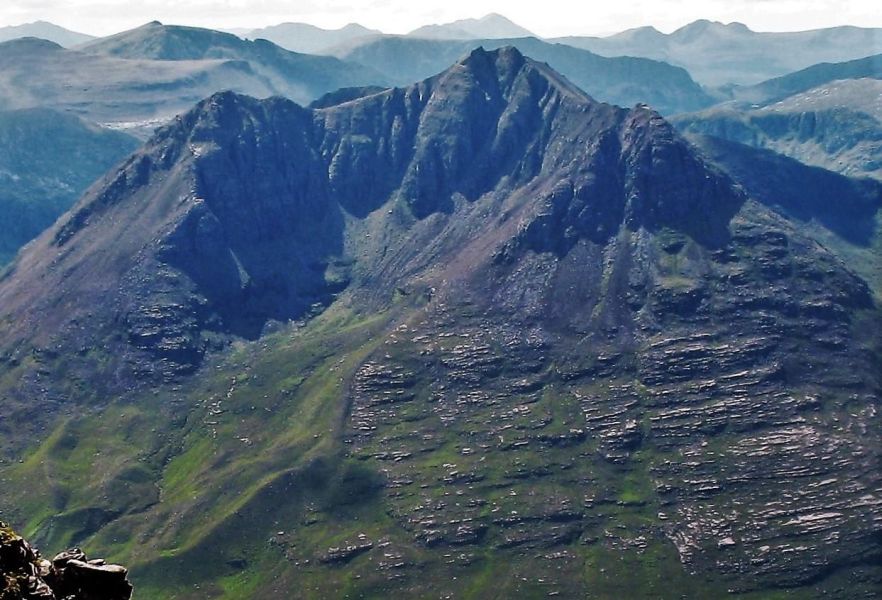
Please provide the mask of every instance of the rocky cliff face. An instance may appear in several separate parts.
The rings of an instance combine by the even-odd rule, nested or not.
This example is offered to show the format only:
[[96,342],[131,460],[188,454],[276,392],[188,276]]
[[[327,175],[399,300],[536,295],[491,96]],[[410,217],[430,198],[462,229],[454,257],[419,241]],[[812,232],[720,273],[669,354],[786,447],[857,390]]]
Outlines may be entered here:
[[[871,594],[878,584],[880,497],[878,426],[880,314],[868,285],[767,198],[757,198],[705,161],[657,114],[643,105],[627,110],[595,102],[546,67],[507,49],[475,52],[440,75],[413,86],[332,100],[311,111],[279,99],[261,102],[229,93],[214,96],[164,130],[22,255],[0,285],[0,322],[6,337],[3,396],[12,416],[25,413],[32,394],[61,411],[95,413],[33,428],[39,447],[26,451],[21,430],[12,430],[5,451],[23,461],[3,471],[14,482],[37,470],[58,474],[62,484],[36,477],[55,502],[40,535],[92,540],[106,548],[136,537],[144,543],[132,551],[148,591],[212,583],[187,597],[216,597],[246,580],[249,594],[282,595],[296,588],[322,593],[513,596],[539,595],[664,596],[671,585],[697,596],[785,587],[816,595]],[[78,493],[83,459],[105,474]],[[97,430],[114,449],[112,460],[91,446]],[[18,511],[33,501],[5,492]],[[74,383],[86,375],[95,382],[85,394]],[[159,532],[144,528],[147,521],[167,523]]]
[[73,549],[60,553],[51,562],[40,557],[40,553],[32,548],[29,543],[15,533],[4,523],[0,522],[0,595],[3,600],[53,600],[57,599],[72,600],[130,600],[133,588],[127,579],[127,570],[119,565],[110,565],[99,559],[89,560],[81,550]]

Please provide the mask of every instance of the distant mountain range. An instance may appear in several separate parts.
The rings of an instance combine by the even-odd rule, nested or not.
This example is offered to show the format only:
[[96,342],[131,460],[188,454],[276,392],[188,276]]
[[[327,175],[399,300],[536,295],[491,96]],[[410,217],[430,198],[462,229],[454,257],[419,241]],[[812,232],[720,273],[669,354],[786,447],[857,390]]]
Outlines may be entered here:
[[36,22],[14,26],[0,27],[0,42],[27,37],[33,37],[48,40],[64,47],[70,47],[87,42],[95,38],[93,36],[68,30],[64,28],[45,21],[36,21]]
[[433,39],[492,39],[538,37],[534,33],[516,24],[500,14],[492,13],[481,18],[463,19],[444,24],[422,26],[406,34],[410,37]]
[[756,32],[739,23],[724,24],[700,19],[666,35],[651,27],[632,29],[606,38],[588,37],[568,37],[554,40],[608,56],[641,56],[664,61],[686,68],[700,83],[709,86],[722,86],[728,84],[748,85],[779,76],[823,62],[840,62],[882,53],[882,29],[851,27],[837,27],[809,31],[784,33]]
[[394,84],[401,85],[433,75],[477,46],[493,49],[508,46],[515,47],[528,56],[547,63],[597,99],[623,106],[632,106],[637,103],[646,103],[666,114],[695,110],[711,105],[714,101],[683,69],[661,62],[647,59],[624,57],[608,58],[562,44],[553,44],[533,38],[470,40],[430,40],[399,36],[385,36],[357,41],[336,51],[337,56],[348,61],[365,65],[381,73]]
[[[366,39],[387,36],[381,31],[367,28],[353,22],[340,29],[324,29],[305,23],[284,23],[278,25],[237,33],[248,39],[267,39],[282,47],[293,51],[320,54],[332,54],[355,43]],[[407,34],[408,37],[425,39],[466,40],[535,37],[533,33],[498,14],[489,14],[479,19],[466,19],[439,25],[428,25],[418,28]]]
[[734,96],[742,101],[722,104],[697,113],[677,116],[674,121],[683,131],[711,136],[777,152],[805,163],[852,176],[867,176],[882,180],[882,55],[836,64],[822,64],[756,85],[733,90]]
[[[805,69],[750,86],[733,88],[732,95],[738,100],[754,103],[767,104],[840,80],[851,80],[865,78],[878,80],[882,79],[882,54],[876,55],[841,63],[823,63],[814,65]],[[839,98],[845,101],[845,96]]]
[[[667,35],[651,27],[641,27],[605,37],[587,37],[573,36],[549,40],[587,50],[606,57],[628,56],[654,59],[685,68],[700,83],[711,88],[752,85],[824,62],[842,62],[882,53],[882,30],[847,26],[788,33],[756,32],[739,23],[726,24],[699,19]],[[253,30],[234,29],[236,35],[249,40],[266,39],[285,49],[310,54],[341,55],[372,38],[386,36],[381,31],[353,23],[339,29],[324,29],[305,23],[283,23]],[[423,26],[412,31],[405,37],[441,40],[491,40],[539,37],[534,33],[499,14],[492,13],[483,17]],[[87,42],[90,38],[44,22],[0,29],[0,40],[22,37],[37,37],[51,40],[68,47]]]
[[158,124],[186,110],[201,99],[219,90],[231,89],[259,97],[284,95],[304,104],[328,92],[344,87],[386,83],[384,77],[364,66],[347,63],[338,59],[293,53],[266,41],[245,41],[233,35],[204,29],[170,26],[152,23],[140,28],[91,42],[74,50],[64,49],[51,42],[28,38],[7,42],[0,46],[0,99],[9,109],[42,106],[73,112],[92,121],[149,133]]
[[381,31],[369,29],[357,24],[350,24],[338,29],[324,29],[305,23],[284,23],[278,25],[252,30],[242,34],[245,39],[266,39],[285,49],[297,52],[313,54],[325,54],[329,48],[370,36],[383,35]]

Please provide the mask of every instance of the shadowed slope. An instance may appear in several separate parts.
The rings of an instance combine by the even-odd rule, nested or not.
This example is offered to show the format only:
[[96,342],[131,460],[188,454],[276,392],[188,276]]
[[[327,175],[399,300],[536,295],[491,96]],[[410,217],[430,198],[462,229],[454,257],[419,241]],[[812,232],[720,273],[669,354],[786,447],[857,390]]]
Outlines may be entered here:
[[72,205],[93,182],[138,146],[137,140],[125,134],[104,129],[72,116],[45,109],[0,111],[0,223],[4,224],[0,237],[0,268],[10,261],[20,247],[41,233]]

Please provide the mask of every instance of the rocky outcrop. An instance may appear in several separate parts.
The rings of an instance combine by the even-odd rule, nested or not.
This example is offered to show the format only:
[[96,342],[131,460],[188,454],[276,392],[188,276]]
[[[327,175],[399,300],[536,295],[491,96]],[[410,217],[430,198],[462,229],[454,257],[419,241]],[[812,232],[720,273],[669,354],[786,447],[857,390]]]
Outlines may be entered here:
[[132,587],[127,578],[127,569],[119,565],[107,564],[101,559],[89,559],[80,549],[70,549],[59,554],[50,561],[42,558],[39,552],[31,547],[29,543],[15,533],[4,523],[0,522],[0,600],[129,600],[132,596]]

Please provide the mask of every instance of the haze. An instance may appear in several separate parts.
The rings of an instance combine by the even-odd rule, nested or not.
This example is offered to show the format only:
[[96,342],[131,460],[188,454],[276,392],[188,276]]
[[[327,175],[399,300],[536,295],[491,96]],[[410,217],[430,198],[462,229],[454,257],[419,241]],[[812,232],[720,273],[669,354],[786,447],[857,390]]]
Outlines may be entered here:
[[416,3],[409,0],[190,0],[184,3],[173,0],[145,0],[135,3],[112,0],[8,0],[0,4],[0,26],[44,20],[93,35],[105,35],[137,26],[151,20],[216,28],[253,28],[289,21],[307,22],[326,28],[337,28],[354,21],[390,33],[405,33],[424,24],[444,22],[498,12],[542,36],[585,35],[607,34],[648,24],[667,32],[700,18],[729,22],[739,21],[758,31],[795,31],[839,25],[882,26],[882,15],[876,0],[637,0],[619,4],[591,1],[576,3],[566,0],[546,0],[542,2],[506,2],[498,0],[451,0],[441,3]]

